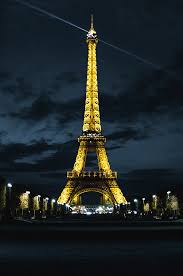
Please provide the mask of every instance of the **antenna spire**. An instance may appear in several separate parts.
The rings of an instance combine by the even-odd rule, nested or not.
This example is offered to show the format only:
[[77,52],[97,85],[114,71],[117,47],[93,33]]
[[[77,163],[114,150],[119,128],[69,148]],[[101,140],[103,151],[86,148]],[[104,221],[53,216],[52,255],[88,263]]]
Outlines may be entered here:
[[90,30],[89,30],[87,35],[87,39],[97,39],[97,35],[95,30],[94,27],[93,18],[93,14],[91,14],[91,23]]
[[93,30],[94,29],[93,18],[93,14],[91,14],[91,29]]

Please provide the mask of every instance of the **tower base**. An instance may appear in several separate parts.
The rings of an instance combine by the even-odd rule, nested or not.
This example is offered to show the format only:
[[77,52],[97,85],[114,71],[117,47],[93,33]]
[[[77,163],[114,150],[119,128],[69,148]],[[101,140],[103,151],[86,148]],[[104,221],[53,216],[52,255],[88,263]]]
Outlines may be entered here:
[[68,172],[68,176],[66,185],[58,199],[58,204],[80,205],[80,198],[83,193],[90,192],[97,192],[103,195],[103,203],[109,203],[114,205],[119,204],[126,204],[127,202],[123,194],[118,186],[116,178],[116,172],[112,172],[109,177],[108,175],[107,177],[105,173],[97,172],[84,172],[82,173],[78,176],[73,175],[73,172]]

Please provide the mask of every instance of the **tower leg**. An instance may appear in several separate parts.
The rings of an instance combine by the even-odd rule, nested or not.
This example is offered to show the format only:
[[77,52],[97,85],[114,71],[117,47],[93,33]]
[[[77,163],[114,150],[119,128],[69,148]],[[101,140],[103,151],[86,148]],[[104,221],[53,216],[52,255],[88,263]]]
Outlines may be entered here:
[[96,149],[97,157],[98,161],[99,169],[100,170],[104,172],[109,173],[111,172],[110,166],[107,155],[104,145],[104,143],[102,142],[98,142],[97,145]]
[[80,144],[78,151],[78,152],[75,163],[74,162],[73,172],[76,172],[77,174],[81,173],[82,170],[84,170],[85,166],[87,153],[87,149],[86,142],[82,141]]

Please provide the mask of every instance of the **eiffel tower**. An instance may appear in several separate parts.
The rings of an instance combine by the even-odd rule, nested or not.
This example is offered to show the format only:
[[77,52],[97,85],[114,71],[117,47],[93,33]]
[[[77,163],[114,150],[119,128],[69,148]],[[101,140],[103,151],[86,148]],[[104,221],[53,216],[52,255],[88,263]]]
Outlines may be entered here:
[[[79,147],[75,163],[72,171],[67,171],[67,182],[58,200],[59,204],[81,205],[81,194],[88,192],[97,192],[101,194],[103,204],[126,204],[127,202],[117,183],[117,172],[111,170],[105,147],[106,138],[102,135],[101,130],[100,116],[98,94],[97,68],[96,55],[96,49],[98,41],[96,32],[93,25],[93,15],[91,18],[91,27],[87,35],[87,39],[86,39],[88,50],[87,78],[86,89],[86,96],[83,129],[83,133],[78,139]],[[98,171],[86,171],[85,169],[86,159],[88,152],[92,152],[96,152],[98,163]]]

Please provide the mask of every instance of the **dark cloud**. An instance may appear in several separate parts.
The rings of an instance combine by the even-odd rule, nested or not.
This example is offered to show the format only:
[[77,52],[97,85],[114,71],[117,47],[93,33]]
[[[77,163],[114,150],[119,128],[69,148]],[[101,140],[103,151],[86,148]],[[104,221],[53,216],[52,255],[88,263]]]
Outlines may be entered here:
[[173,70],[171,71],[175,73],[173,74],[176,80],[177,79],[182,80],[182,76],[181,78],[183,71],[183,52],[182,47],[181,49],[177,49],[176,53],[175,54],[174,61],[173,59],[173,64],[171,66],[170,65],[168,69]]
[[[102,120],[108,122],[116,122],[120,123],[124,122],[133,123],[146,118],[151,120],[156,117],[167,114],[173,118],[182,118],[182,114],[183,96],[182,92],[183,88],[183,82],[170,73],[170,75],[162,71],[155,71],[151,74],[144,74],[143,78],[135,81],[125,90],[122,90],[124,74],[120,74],[120,82],[112,84],[113,90],[119,91],[115,95],[103,93],[100,94],[100,103],[102,103],[100,107]],[[52,89],[60,90],[61,86],[68,84],[73,85],[76,83],[80,83],[81,79],[78,73],[70,71],[66,72],[62,72],[56,75],[55,79],[45,92],[37,91],[37,96],[29,106],[22,108],[17,112],[11,112],[9,116],[27,120],[42,120],[53,115],[57,118],[59,123],[62,124],[65,122],[74,121],[76,118],[81,119],[84,108],[84,95],[81,97],[67,101],[65,97],[61,100],[54,98],[54,94],[52,93]],[[16,84],[7,85],[3,87],[4,93],[13,95],[17,100],[22,99],[26,100],[36,94],[31,83],[27,82],[24,78],[16,78]],[[179,58],[181,56],[183,60],[183,55],[181,51],[179,51],[171,68],[178,67],[179,69],[183,67],[182,63]],[[108,108],[110,105],[110,115],[109,117]]]
[[5,72],[1,71],[0,74],[0,84],[2,84],[2,83],[7,81],[11,79],[12,75],[10,72],[6,72],[5,70]]
[[61,72],[57,74],[52,82],[51,86],[50,88],[54,90],[59,91],[62,89],[65,89],[66,86],[68,86],[70,87],[75,85],[81,82],[81,78],[82,74],[78,72],[68,71],[64,72]]
[[8,136],[8,133],[5,131],[0,131],[0,142],[1,144],[2,140]]
[[[15,144],[1,145],[0,149],[1,159],[4,165],[6,162],[8,171],[37,172],[43,172],[54,171],[54,175],[56,170],[65,170],[70,169],[71,171],[73,164],[74,166],[74,161],[76,157],[78,148],[78,144],[76,140],[71,140],[67,142],[63,143],[55,144],[49,144],[46,140],[42,140],[33,143],[29,145],[20,143],[21,144]],[[87,156],[86,166],[90,169],[96,167],[96,163],[97,159],[96,154],[89,153]],[[3,166],[2,170],[6,170],[3,164]]]
[[8,97],[11,96],[16,100],[19,101],[27,101],[27,99],[32,98],[35,94],[35,89],[34,89],[32,84],[23,77],[16,77],[12,74],[4,72],[5,73],[1,72],[0,77],[0,83],[4,75],[4,79],[2,83],[3,84],[0,91],[5,95]]
[[51,114],[55,113],[55,111],[58,107],[58,104],[53,101],[48,95],[42,94],[34,101],[33,102],[30,107],[24,108],[18,113],[17,114],[13,114],[20,118],[25,120],[29,120],[36,121],[41,120],[46,118]]
[[129,128],[124,129],[120,131],[113,132],[113,133],[107,136],[107,138],[110,142],[110,140],[114,141],[117,140],[122,142],[123,143],[124,143],[130,140],[140,140],[145,139],[149,137],[149,128],[138,129],[127,127]]
[[[42,94],[46,97],[50,95],[51,97],[55,96],[55,91],[60,93],[67,85],[69,86],[73,86],[81,81],[81,74],[80,74],[76,72],[69,71],[67,72],[61,72],[55,75],[55,78],[53,75],[53,79],[47,87],[42,89],[40,88],[34,87],[32,81],[20,76],[16,77],[16,76],[7,72],[0,72],[0,82],[1,88],[0,92],[8,96],[12,96],[15,100],[28,102],[30,97],[30,99],[35,99],[39,95],[41,99]],[[41,100],[38,97],[37,101]]]
[[[13,118],[17,118],[28,122],[29,120],[34,121],[38,121],[43,120],[49,117],[56,116],[54,117],[58,120],[59,124],[63,124],[70,121],[73,121],[78,118],[81,119],[82,114],[80,109],[81,101],[84,102],[80,99],[75,99],[65,102],[58,101],[54,100],[51,96],[46,93],[41,93],[29,106],[25,107],[19,109],[18,112],[11,112],[6,114],[4,113],[0,115],[3,116],[10,116],[13,120]],[[11,88],[13,92],[13,87],[11,87]]]
[[6,135],[8,134],[4,131],[0,131],[0,138],[1,138]]
[[157,168],[159,169],[148,169],[134,170],[128,173],[127,176],[128,177],[130,177],[132,179],[137,179],[141,180],[145,177],[148,177],[149,179],[160,177],[162,176],[163,178],[164,176],[168,177],[172,176],[176,174],[176,171],[173,169],[163,169]]
[[120,182],[122,187],[129,196],[134,196],[139,195],[143,196],[145,195],[152,196],[152,194],[157,193],[164,193],[164,196],[168,190],[175,192],[176,188],[177,187],[182,185],[183,181],[183,173],[179,170],[177,170],[169,168],[163,169],[158,168],[156,169],[144,169],[134,170],[129,172],[125,174],[120,173],[119,182]]
[[75,72],[70,71],[66,72],[62,72],[56,76],[55,80],[61,82],[67,83],[71,85],[77,83],[81,81],[81,76],[83,75],[78,73],[80,72]]
[[[0,151],[1,155],[1,160],[7,163],[7,169],[10,171],[22,171],[22,172],[26,171],[37,172],[53,170],[53,171],[65,169],[72,167],[77,151],[77,141],[71,141],[61,144],[49,144],[43,140],[29,145],[23,144],[17,144],[1,145]],[[41,159],[41,154],[43,154],[46,153],[43,157]],[[52,154],[49,154],[50,150]],[[49,153],[47,157],[47,152]],[[25,158],[28,160],[26,162]],[[69,150],[69,155],[68,153]]]
[[32,98],[35,93],[34,91],[31,83],[26,82],[24,78],[20,77],[18,78],[17,78],[15,83],[13,84],[8,84],[2,88],[3,93],[7,95],[11,95],[17,100],[27,100],[28,98]]
[[[135,82],[131,86],[128,91],[124,92],[114,96],[110,95],[102,95],[100,98],[100,102],[102,102],[101,108],[101,112],[103,120],[110,122],[115,122],[113,121],[122,122],[134,122],[144,118],[152,119],[158,116],[162,115],[167,114],[172,117],[176,114],[176,116],[181,115],[182,117],[183,94],[181,91],[183,90],[183,82],[177,79],[169,78],[162,72],[154,72],[152,75],[146,76],[142,79]],[[108,106],[110,106],[110,115],[109,117]]]
[[108,151],[118,149],[122,148],[121,147],[121,145],[114,145],[110,146],[106,146],[106,150]]
[[50,172],[52,173],[43,173],[39,175],[44,178],[59,179],[59,180],[66,177],[66,173],[61,173],[57,172],[59,173],[55,172]]
[[59,149],[62,146],[59,144],[52,144],[54,145],[48,144],[43,138],[42,140],[35,143],[33,143],[29,145],[21,143],[17,144],[11,143],[13,144],[6,144],[8,145],[1,144],[0,147],[1,160],[6,161],[13,162],[17,159],[18,159],[35,154],[39,154],[47,150]]
[[[182,117],[183,93],[182,95],[183,85],[183,81],[172,79],[168,79],[163,72],[157,72],[152,75],[148,76],[143,79],[136,82],[126,92],[115,95],[104,94],[100,95],[101,108],[101,116],[103,121],[110,122],[118,122],[119,124],[123,122],[134,122],[146,118],[151,120],[157,116],[167,114],[173,117]],[[82,113],[84,109],[84,97],[73,99],[69,101],[57,101],[53,99],[53,97],[45,93],[41,93],[31,104],[30,106],[22,109],[17,112],[12,112],[10,115],[17,118],[34,121],[41,120],[53,115],[57,118],[60,124],[82,118]],[[21,95],[22,97],[27,94],[31,95],[28,90],[21,88]],[[11,93],[18,93],[14,86],[7,88]],[[110,117],[108,110],[109,105],[110,107]],[[26,89],[31,88],[28,85]]]

